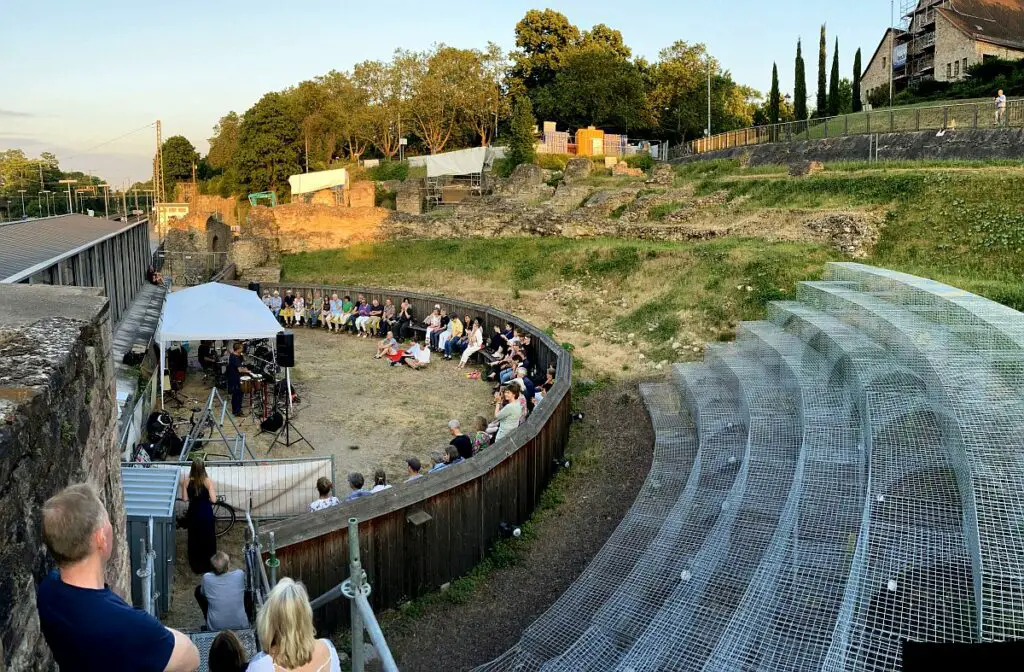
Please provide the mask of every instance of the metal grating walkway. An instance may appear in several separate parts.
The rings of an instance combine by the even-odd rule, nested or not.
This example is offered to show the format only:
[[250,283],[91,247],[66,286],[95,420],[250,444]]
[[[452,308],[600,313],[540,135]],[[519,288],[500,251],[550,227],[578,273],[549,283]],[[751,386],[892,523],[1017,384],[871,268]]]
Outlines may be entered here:
[[735,344],[707,346],[704,363],[676,365],[671,382],[640,386],[656,433],[654,465],[632,509],[575,584],[527,629],[515,647],[480,670],[715,670],[891,670],[901,668],[900,641],[986,641],[1024,638],[1024,315],[971,294],[928,280],[858,264],[828,264],[824,281],[800,283],[797,301],[772,303],[766,321],[741,324]]

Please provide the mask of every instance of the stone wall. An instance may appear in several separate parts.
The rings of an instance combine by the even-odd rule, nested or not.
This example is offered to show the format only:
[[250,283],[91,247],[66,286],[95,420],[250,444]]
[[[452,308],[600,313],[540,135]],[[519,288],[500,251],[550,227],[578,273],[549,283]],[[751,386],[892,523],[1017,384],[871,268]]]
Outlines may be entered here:
[[771,165],[785,165],[797,160],[831,162],[868,160],[871,137],[878,138],[878,160],[925,160],[929,159],[950,160],[1020,159],[1024,154],[1024,129],[1013,129],[948,130],[940,137],[935,130],[915,132],[882,134],[875,136],[860,135],[787,143],[766,144],[734,148],[685,157],[678,162],[686,162],[717,159],[737,159],[748,161],[750,166]]
[[293,203],[272,208],[272,234],[276,235],[282,252],[297,252],[344,247],[355,243],[376,240],[382,223],[391,211],[373,207],[333,207]]
[[108,302],[100,289],[0,284],[0,535],[0,636],[3,663],[11,670],[51,670],[52,659],[40,633],[35,600],[36,585],[54,567],[41,540],[40,509],[45,500],[69,484],[90,480],[96,485],[107,506],[117,542],[106,580],[116,592],[130,600],[129,550],[124,542],[126,530],[116,438],[116,411]]

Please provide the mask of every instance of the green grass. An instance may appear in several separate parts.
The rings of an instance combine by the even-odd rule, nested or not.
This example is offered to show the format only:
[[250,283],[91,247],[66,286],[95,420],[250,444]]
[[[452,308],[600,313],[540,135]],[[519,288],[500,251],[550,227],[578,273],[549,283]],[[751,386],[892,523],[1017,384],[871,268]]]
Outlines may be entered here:
[[660,221],[665,219],[670,214],[679,210],[683,207],[683,204],[679,202],[671,202],[654,206],[648,211],[648,216],[651,220]]
[[708,194],[723,190],[727,192],[730,199],[745,197],[744,207],[748,209],[761,207],[820,208],[880,205],[922,197],[929,176],[923,173],[883,173],[868,175],[841,175],[820,173],[800,179],[783,179],[760,178],[739,180],[713,177],[703,179],[697,186],[697,195]]
[[943,102],[931,101],[892,108],[891,121],[889,108],[875,109],[870,112],[858,112],[829,119],[827,125],[822,121],[811,120],[806,131],[795,135],[795,140],[816,139],[847,134],[865,134],[871,132],[892,132],[923,130],[937,130],[948,126],[973,127],[976,110],[978,114],[978,127],[994,127],[992,99],[976,99],[971,100],[948,101],[948,117],[942,108]]

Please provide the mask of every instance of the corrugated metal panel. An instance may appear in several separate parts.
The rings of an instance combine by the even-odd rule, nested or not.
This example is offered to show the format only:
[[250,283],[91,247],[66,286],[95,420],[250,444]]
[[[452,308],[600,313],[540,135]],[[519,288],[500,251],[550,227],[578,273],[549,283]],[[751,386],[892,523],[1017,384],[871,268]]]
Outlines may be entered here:
[[153,517],[157,521],[174,519],[174,504],[178,489],[179,469],[154,467],[146,468],[122,467],[121,471],[126,515],[128,519]]
[[36,265],[61,256],[135,224],[78,214],[64,216],[22,221],[0,226],[0,281]]

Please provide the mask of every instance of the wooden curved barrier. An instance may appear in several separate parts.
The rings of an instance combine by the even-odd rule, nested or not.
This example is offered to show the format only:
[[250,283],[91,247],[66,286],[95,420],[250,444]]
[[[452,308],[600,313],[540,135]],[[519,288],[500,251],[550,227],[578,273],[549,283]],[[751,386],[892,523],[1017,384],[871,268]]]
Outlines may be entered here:
[[[386,609],[429,592],[467,573],[484,558],[490,546],[502,536],[501,524],[520,525],[530,516],[555,470],[556,460],[562,457],[568,440],[570,416],[571,356],[547,334],[508,313],[477,304],[396,290],[284,283],[261,286],[272,290],[316,291],[365,296],[367,300],[391,298],[397,306],[403,298],[411,299],[417,320],[422,320],[436,305],[482,320],[485,336],[495,324],[510,323],[531,334],[537,369],[556,368],[556,384],[523,425],[472,459],[410,483],[400,483],[387,490],[336,507],[263,526],[260,534],[266,548],[269,531],[274,533],[280,566],[279,575],[303,581],[314,598],[348,578],[346,525],[350,516],[360,520],[361,561],[373,588],[370,600],[375,609]],[[348,623],[348,603],[338,599],[318,612],[318,623],[328,630]]]

